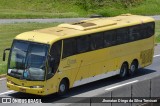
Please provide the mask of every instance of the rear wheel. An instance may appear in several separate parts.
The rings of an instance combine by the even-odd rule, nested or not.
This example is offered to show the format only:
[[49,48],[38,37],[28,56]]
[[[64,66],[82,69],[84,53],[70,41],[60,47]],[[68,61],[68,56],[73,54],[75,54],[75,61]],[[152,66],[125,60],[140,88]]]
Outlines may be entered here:
[[127,63],[123,63],[121,67],[119,76],[122,78],[126,77],[128,69],[128,64]]
[[68,92],[69,86],[66,80],[63,79],[60,83],[59,86],[58,94],[61,96],[65,94],[66,94],[67,90]]
[[138,62],[134,60],[131,64],[129,72],[129,75],[133,76],[136,72],[138,69]]

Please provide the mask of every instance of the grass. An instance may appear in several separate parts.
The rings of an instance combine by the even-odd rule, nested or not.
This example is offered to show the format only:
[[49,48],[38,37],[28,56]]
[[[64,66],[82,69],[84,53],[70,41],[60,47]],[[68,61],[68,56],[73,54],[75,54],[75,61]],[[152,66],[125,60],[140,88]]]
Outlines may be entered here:
[[[7,69],[6,70],[7,64],[6,66],[7,62],[6,61],[4,62],[2,61],[2,57],[3,51],[4,49],[11,46],[12,41],[17,34],[18,36],[18,34],[26,31],[30,31],[31,30],[44,28],[54,26],[58,24],[59,23],[17,23],[15,24],[6,24],[0,25],[0,40],[1,44],[0,47],[0,74],[5,74]],[[160,43],[160,21],[156,21],[156,34],[155,32],[156,38],[156,42],[159,43]]]
[[[78,7],[80,6],[74,5],[71,3],[69,3],[69,1],[65,3],[67,0],[61,1],[63,0],[57,1],[59,0],[0,0],[0,18],[52,18],[56,17],[60,18],[67,17],[80,17],[83,15],[81,14],[85,15],[85,11],[84,11]],[[81,13],[82,11],[82,14]]]
[[155,38],[156,43],[160,43],[160,21],[156,21],[155,33],[156,39]]
[[159,9],[160,1],[160,0],[0,0],[0,18],[51,18],[76,17],[88,17],[92,14],[99,14],[105,16],[113,16],[126,13],[138,14],[147,15],[152,15],[159,14],[160,12],[160,7]]

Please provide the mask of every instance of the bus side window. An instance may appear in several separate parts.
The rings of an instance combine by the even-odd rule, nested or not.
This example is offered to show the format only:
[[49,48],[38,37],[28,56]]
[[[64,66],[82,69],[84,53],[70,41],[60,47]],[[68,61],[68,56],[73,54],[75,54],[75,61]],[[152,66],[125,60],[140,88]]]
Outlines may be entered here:
[[87,37],[85,34],[84,36],[78,37],[77,40],[77,49],[78,53],[81,53],[89,51],[90,47],[90,42],[88,34]]
[[147,38],[147,28],[146,24],[142,24],[140,30],[141,39]]
[[116,38],[117,40],[116,33],[113,29],[112,31],[108,31],[104,32],[104,47],[108,47],[116,44]]
[[74,55],[76,52],[76,39],[74,38],[69,38],[71,39],[67,39],[63,40],[63,57],[62,55],[63,58]]
[[95,33],[97,34],[92,34],[90,37],[91,43],[90,41],[91,50],[94,50],[103,48],[103,33]]
[[153,22],[149,23],[146,24],[147,30],[147,37],[152,37],[150,36],[154,35],[155,31],[155,23]]
[[151,23],[146,23],[141,25],[141,35],[142,39],[144,39],[152,36],[153,34],[154,36],[154,29],[155,27],[154,22],[149,22]]
[[56,42],[51,46],[50,55],[51,55],[49,59],[51,60],[48,62],[52,61],[53,63],[48,63],[52,65],[49,65],[48,72],[48,77],[46,78],[51,78],[56,71],[57,71],[60,61],[61,55],[61,51],[62,41],[58,41]]
[[128,28],[120,28],[122,29],[118,29],[117,32],[117,42],[118,44],[122,44],[128,42]]
[[129,41],[133,41],[141,39],[140,30],[140,25],[135,25],[137,26],[133,26],[129,28]]

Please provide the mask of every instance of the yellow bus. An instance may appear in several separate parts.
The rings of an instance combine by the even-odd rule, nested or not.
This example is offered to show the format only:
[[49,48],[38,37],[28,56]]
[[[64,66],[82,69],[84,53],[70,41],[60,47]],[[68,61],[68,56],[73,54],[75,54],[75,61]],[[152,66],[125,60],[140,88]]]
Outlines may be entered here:
[[153,18],[145,16],[134,15],[130,14],[124,14],[115,17],[105,18],[96,18],[85,20],[75,23],[61,24],[55,27],[25,32],[16,36],[13,42],[11,49],[7,48],[4,52],[4,61],[5,59],[5,51],[10,50],[8,61],[7,83],[7,87],[11,90],[33,94],[40,95],[46,95],[58,92],[58,94],[62,95],[66,93],[70,88],[98,80],[116,75],[119,75],[120,77],[124,77],[128,75],[132,76],[139,68],[142,68],[151,64],[153,59],[154,47],[154,39],[155,22]]

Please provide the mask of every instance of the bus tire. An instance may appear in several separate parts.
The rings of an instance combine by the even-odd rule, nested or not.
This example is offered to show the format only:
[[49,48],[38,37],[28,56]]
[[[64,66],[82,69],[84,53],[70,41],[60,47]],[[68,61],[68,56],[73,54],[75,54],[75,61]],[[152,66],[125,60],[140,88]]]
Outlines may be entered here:
[[138,61],[137,60],[133,60],[130,66],[129,75],[132,76],[137,72],[138,68]]
[[125,63],[123,63],[120,70],[120,75],[119,73],[120,78],[122,78],[126,77],[128,70],[128,65],[125,61]]
[[58,94],[60,96],[65,95],[63,94],[67,94],[65,93],[67,92],[69,88],[69,84],[68,84],[67,80],[63,79],[60,83],[59,85]]

